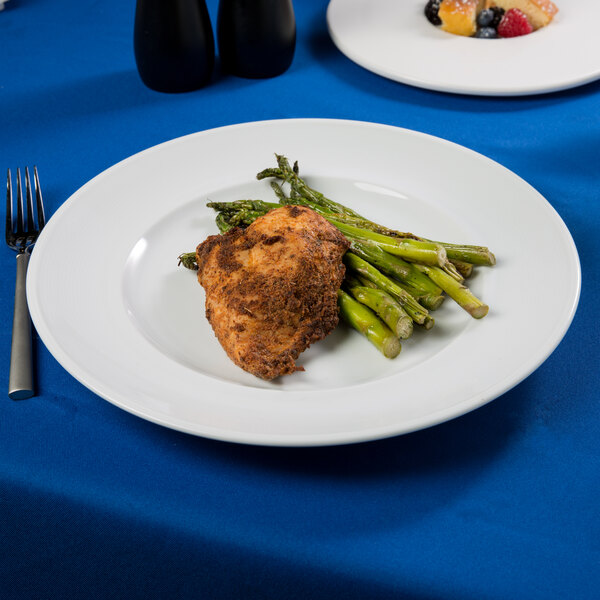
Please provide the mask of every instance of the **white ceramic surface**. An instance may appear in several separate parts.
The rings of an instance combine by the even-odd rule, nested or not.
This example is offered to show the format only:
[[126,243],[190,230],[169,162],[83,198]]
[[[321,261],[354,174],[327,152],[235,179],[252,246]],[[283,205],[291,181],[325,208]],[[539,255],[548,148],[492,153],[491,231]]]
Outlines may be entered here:
[[[33,252],[28,273],[28,300],[35,326],[44,343],[64,368],[98,395],[132,413],[162,425],[201,436],[251,444],[303,446],[347,443],[381,438],[427,427],[466,413],[501,395],[537,368],[559,343],[571,321],[579,298],[580,272],[577,252],[567,228],[548,202],[522,179],[491,160],[458,145],[423,134],[388,126],[343,120],[296,119],[251,123],[211,130],[172,140],[126,159],[94,178],[68,199],[47,224]],[[260,381],[229,362],[204,317],[203,292],[193,272],[177,266],[177,256],[217,231],[213,211],[205,206],[207,199],[272,198],[268,183],[255,181],[257,171],[274,164],[274,151],[299,161],[301,173],[323,192],[379,222],[435,239],[488,245],[497,255],[498,266],[479,269],[469,286],[491,306],[489,316],[476,322],[449,300],[435,313],[436,325],[430,332],[417,331],[394,361],[385,359],[359,334],[343,326],[299,357],[306,370],[271,382]],[[563,286],[538,301],[547,278],[546,264],[562,274]]]
[[515,38],[487,40],[458,36],[443,31],[428,22],[424,15],[425,0],[331,0],[327,12],[329,31],[334,42],[348,58],[370,71],[399,82],[436,91],[495,96],[546,93],[578,86],[600,78],[600,37],[597,32],[600,21],[600,3],[596,0],[556,0],[559,12],[550,25],[528,35]]

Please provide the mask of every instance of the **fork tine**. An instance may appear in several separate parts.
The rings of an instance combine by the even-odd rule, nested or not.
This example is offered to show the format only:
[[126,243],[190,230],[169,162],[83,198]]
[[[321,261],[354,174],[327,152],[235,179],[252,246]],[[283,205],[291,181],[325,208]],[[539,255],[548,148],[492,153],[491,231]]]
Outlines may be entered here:
[[24,234],[24,224],[23,203],[23,199],[20,168],[17,168],[17,199],[16,197],[17,205],[17,216],[16,233],[17,237],[22,237]]
[[36,202],[37,206],[38,226],[38,231],[42,230],[45,224],[45,215],[43,201],[42,196],[37,167],[34,164],[34,179],[36,190]]
[[35,233],[36,231],[34,223],[33,198],[31,186],[31,181],[30,177],[29,168],[25,166],[25,178],[26,196],[27,218],[27,231],[30,233]]
[[5,235],[7,243],[11,243],[9,239],[11,235],[13,230],[12,215],[12,181],[11,172],[8,168],[7,177],[7,193],[6,216]]

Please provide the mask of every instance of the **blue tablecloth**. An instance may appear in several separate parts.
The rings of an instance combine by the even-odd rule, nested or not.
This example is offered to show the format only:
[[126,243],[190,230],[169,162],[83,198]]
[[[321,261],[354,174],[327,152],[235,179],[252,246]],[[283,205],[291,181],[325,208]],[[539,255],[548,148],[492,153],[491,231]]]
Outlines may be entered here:
[[[11,0],[0,14],[0,163],[4,168],[38,164],[48,210],[52,212],[85,182],[125,157],[166,140],[196,131],[240,122],[287,117],[336,117],[392,124],[436,135],[479,151],[522,176],[548,199],[570,228],[581,257],[583,284],[579,310],[564,340],[546,362],[520,385],[480,410],[427,430],[382,441],[327,448],[293,449],[262,448],[211,441],[165,429],[119,410],[72,379],[38,340],[35,348],[40,394],[26,401],[0,401],[0,598],[289,598],[531,599],[600,598],[600,392],[598,331],[600,191],[600,82],[555,94],[516,98],[469,97],[430,92],[383,79],[350,62],[335,48],[326,31],[326,0],[298,0],[295,5],[299,39],[293,66],[279,78],[249,81],[216,73],[209,87],[192,93],[172,95],[149,91],[136,72],[132,42],[135,3],[86,0]],[[0,252],[3,284],[0,293],[2,382],[8,379],[14,268],[13,252]],[[561,283],[559,273],[540,294],[540,301]],[[207,2],[215,24],[217,0]]]

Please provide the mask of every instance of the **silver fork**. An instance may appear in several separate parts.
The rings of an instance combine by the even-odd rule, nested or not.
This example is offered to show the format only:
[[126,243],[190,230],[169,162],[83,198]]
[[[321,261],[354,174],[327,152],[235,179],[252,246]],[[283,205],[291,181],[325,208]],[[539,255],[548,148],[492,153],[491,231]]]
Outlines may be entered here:
[[45,215],[37,167],[34,166],[34,184],[36,201],[35,212],[29,167],[25,167],[25,187],[26,203],[24,208],[23,193],[21,179],[21,170],[17,168],[16,187],[16,220],[13,216],[13,193],[11,172],[8,168],[7,183],[6,234],[6,244],[17,252],[17,265],[9,384],[9,397],[14,400],[29,398],[34,395],[32,356],[31,322],[26,297],[26,274],[31,250],[45,224]]

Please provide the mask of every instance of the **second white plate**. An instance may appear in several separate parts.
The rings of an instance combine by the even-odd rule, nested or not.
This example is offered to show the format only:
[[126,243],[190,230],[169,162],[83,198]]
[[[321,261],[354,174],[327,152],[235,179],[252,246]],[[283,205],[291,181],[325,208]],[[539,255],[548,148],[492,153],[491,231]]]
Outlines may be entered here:
[[503,96],[545,93],[571,88],[600,78],[600,37],[597,32],[600,21],[600,3],[596,0],[558,0],[559,12],[551,24],[529,35],[508,39],[487,40],[463,37],[447,33],[429,23],[424,15],[425,0],[331,0],[327,12],[329,31],[334,42],[345,55],[364,68],[390,79],[414,86],[438,91],[480,95]]

